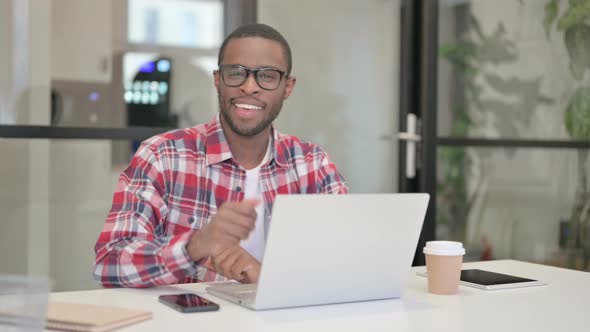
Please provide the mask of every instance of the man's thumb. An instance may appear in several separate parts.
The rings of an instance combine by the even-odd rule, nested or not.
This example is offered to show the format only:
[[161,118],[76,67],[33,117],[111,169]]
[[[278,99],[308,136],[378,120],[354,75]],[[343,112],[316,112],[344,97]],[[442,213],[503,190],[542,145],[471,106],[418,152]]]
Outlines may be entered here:
[[256,207],[262,203],[262,199],[260,198],[250,198],[248,199],[244,199],[242,202],[249,205],[253,207]]

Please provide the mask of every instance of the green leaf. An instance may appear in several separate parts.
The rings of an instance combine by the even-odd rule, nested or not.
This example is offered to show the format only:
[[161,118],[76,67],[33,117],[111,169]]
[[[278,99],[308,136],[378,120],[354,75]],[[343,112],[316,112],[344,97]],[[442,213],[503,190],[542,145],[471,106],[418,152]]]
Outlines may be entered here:
[[547,37],[549,39],[551,26],[557,17],[559,10],[559,5],[558,0],[550,0],[545,6],[545,12],[544,25]]
[[451,136],[456,137],[466,137],[468,133],[469,127],[470,127],[472,123],[468,115],[464,113],[460,113],[454,123],[451,134]]
[[586,18],[590,17],[590,0],[579,0],[577,1],[571,1],[570,6],[567,11],[563,14],[559,20],[557,25],[559,30],[564,30],[584,22]]
[[584,71],[586,68],[590,69],[590,26],[586,24],[579,24],[566,29],[565,34],[565,42],[570,59],[570,69],[574,77],[578,80],[582,80]]
[[566,110],[564,121],[568,133],[573,139],[586,140],[590,139],[590,87],[579,88],[571,99]]
[[463,69],[467,68],[469,60],[473,58],[475,54],[475,47],[472,43],[464,42],[456,45],[452,45],[446,44],[441,46],[438,53],[452,64],[456,65]]
[[573,112],[571,111],[569,105],[565,112],[564,117],[564,123],[567,131],[571,138],[572,137],[573,137]]

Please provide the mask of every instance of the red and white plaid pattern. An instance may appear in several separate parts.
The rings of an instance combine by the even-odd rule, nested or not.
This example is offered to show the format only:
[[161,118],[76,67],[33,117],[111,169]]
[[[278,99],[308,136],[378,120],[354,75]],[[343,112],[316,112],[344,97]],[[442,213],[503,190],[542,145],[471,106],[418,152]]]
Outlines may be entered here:
[[[226,280],[223,276],[215,272],[208,258],[194,263],[187,254],[186,246],[193,232],[199,231],[216,213],[218,206],[227,201],[240,201],[244,198],[245,172],[234,160],[220,124],[218,115],[212,122],[155,136],[143,142],[127,169],[121,174],[113,199],[113,203],[95,247],[96,257],[94,268],[94,278],[106,287],[147,287],[165,284]],[[277,194],[328,193],[345,194],[348,190],[340,174],[319,146],[303,142],[296,137],[280,134],[273,128],[273,140],[272,159],[260,168],[260,178],[265,209],[265,226],[268,227],[274,199]]]

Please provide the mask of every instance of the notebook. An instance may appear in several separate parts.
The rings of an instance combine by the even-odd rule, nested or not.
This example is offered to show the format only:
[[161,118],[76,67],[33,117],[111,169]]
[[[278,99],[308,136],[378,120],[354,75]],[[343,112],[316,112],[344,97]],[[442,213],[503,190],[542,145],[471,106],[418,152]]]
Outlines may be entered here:
[[351,194],[347,195],[278,195],[274,203],[272,218],[258,284],[240,284],[216,285],[205,288],[208,293],[251,309],[258,310],[371,300],[399,298],[408,276],[429,201],[429,194]]
[[65,331],[98,332],[109,331],[153,318],[152,313],[148,311],[86,304],[58,302],[49,302],[45,328]]

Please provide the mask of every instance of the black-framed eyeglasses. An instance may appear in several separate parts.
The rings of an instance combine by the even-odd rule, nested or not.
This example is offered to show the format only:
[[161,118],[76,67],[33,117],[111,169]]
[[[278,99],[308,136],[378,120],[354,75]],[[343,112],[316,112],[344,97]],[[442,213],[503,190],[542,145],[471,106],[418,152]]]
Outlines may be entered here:
[[237,87],[242,85],[248,78],[251,72],[254,76],[255,80],[259,86],[261,88],[265,90],[273,90],[277,89],[283,77],[287,73],[274,68],[265,68],[251,69],[241,65],[229,64],[225,64],[220,66],[218,71],[220,72],[224,84],[231,87]]

